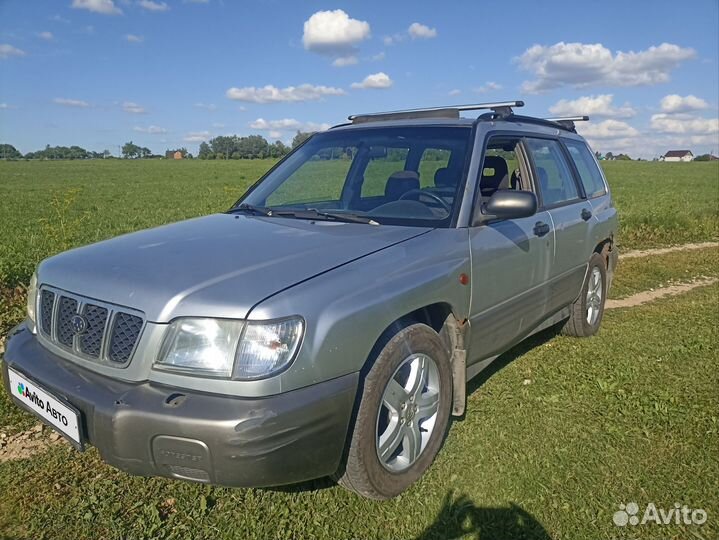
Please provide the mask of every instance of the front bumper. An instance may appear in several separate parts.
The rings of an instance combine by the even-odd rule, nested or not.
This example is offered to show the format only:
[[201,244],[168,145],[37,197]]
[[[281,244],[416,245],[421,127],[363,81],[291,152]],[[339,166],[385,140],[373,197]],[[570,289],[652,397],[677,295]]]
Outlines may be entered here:
[[[342,455],[358,383],[358,374],[354,373],[308,387],[264,398],[245,398],[196,392],[148,383],[130,383],[107,378],[70,363],[43,348],[34,335],[22,325],[10,334],[2,369],[4,388],[11,394],[8,382],[8,366],[24,374],[80,411],[84,439],[97,448],[106,462],[130,474],[145,476],[163,476],[229,486],[258,487],[293,483],[329,475],[337,470]],[[23,405],[13,396],[15,403]]]

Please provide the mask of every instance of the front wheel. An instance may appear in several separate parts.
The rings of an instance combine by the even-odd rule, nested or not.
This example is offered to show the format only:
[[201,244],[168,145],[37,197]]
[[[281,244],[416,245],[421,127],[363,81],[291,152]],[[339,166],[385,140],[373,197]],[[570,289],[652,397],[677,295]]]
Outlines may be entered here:
[[579,337],[588,337],[594,335],[598,330],[603,316],[607,290],[606,263],[604,258],[598,253],[594,253],[590,259],[587,274],[580,294],[576,301],[572,304],[570,316],[562,330],[567,335]]
[[438,334],[425,324],[413,324],[404,328],[388,339],[377,356],[364,381],[364,386],[343,470],[338,480],[341,485],[365,497],[382,500],[394,497],[409,487],[428,469],[442,444],[448,424],[452,399],[452,377],[449,357]]

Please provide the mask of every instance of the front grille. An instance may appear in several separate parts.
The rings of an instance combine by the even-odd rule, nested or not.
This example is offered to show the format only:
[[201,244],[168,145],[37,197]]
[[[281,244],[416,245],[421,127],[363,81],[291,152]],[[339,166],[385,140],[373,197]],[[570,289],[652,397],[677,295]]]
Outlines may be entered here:
[[50,290],[43,288],[40,293],[39,306],[39,323],[41,334],[52,342],[69,350],[79,357],[116,366],[122,366],[130,361],[140,337],[144,323],[143,317],[138,313],[133,313],[125,308],[81,297],[77,295],[58,290]]
[[142,318],[122,312],[118,312],[115,318],[110,345],[109,357],[112,362],[124,363],[129,359],[142,327]]

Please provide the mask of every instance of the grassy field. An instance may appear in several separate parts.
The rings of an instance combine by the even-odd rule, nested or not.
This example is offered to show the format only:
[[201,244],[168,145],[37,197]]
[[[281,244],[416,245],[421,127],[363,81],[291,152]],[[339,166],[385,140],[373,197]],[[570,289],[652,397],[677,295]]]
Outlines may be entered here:
[[[257,490],[216,488],[165,480],[130,477],[103,464],[94,450],[80,454],[60,444],[30,459],[0,463],[0,538],[208,538],[479,539],[676,538],[719,538],[719,414],[719,373],[717,369],[718,286],[713,286],[640,307],[607,312],[600,335],[588,340],[569,339],[549,330],[504,355],[471,386],[466,417],[454,422],[444,447],[428,474],[400,498],[384,503],[365,501],[323,480],[281,489]],[[38,260],[59,251],[137,229],[225,209],[271,165],[271,161],[186,162],[109,162],[0,162],[0,337],[24,316],[24,285]],[[621,249],[644,248],[719,238],[719,164],[710,163],[681,164],[613,162],[604,164],[622,220]],[[714,248],[621,261],[612,296],[617,298],[670,283],[719,274],[719,251]],[[710,517],[703,527],[678,525],[617,528],[611,515],[629,501],[670,509],[677,502],[704,509]],[[0,399],[0,432],[13,434],[38,423],[10,404],[4,393]]]

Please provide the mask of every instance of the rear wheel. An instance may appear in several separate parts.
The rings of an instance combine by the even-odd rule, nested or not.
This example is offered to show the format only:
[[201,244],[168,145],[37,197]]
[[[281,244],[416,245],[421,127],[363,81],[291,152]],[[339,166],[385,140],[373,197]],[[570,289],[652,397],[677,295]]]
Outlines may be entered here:
[[338,480],[341,485],[366,497],[376,499],[387,499],[398,495],[418,479],[429,467],[442,444],[448,424],[451,405],[452,389],[450,360],[438,334],[425,324],[413,324],[404,328],[388,339],[377,356],[364,381],[364,386],[343,470]]
[[571,307],[570,317],[563,328],[565,334],[578,337],[588,337],[593,335],[598,331],[603,315],[606,296],[606,261],[599,253],[594,253],[590,259],[587,274],[580,295]]

